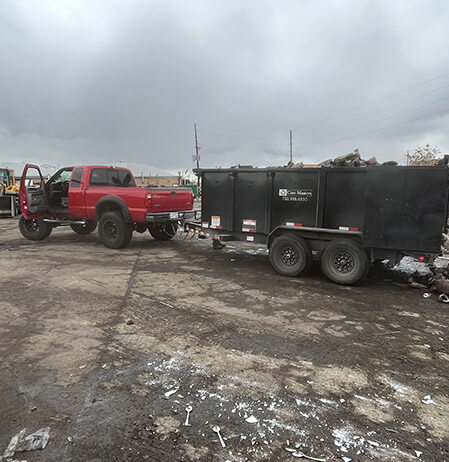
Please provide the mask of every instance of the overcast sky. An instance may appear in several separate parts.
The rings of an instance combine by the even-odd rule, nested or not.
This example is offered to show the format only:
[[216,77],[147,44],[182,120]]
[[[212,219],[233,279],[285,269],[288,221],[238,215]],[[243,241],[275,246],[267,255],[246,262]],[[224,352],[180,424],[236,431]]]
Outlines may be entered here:
[[19,164],[26,161],[60,166],[84,163],[138,162],[166,169],[191,168],[194,149],[193,123],[198,124],[202,166],[229,166],[234,164],[281,165],[288,161],[289,129],[293,129],[294,161],[316,162],[352,151],[356,146],[365,158],[375,155],[381,160],[405,160],[406,151],[427,143],[439,146],[444,153],[449,153],[449,5],[448,1],[374,0],[211,1],[65,0],[17,0],[0,2],[0,163]]

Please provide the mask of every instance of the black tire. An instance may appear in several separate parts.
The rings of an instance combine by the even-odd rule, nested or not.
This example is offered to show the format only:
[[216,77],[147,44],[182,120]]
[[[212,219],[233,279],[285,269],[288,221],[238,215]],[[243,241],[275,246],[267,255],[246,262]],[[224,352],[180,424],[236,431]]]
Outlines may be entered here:
[[167,241],[173,238],[176,234],[178,226],[176,223],[167,223],[163,224],[154,225],[156,224],[149,225],[148,230],[152,237],[157,240]]
[[117,212],[107,212],[102,215],[99,221],[98,231],[101,240],[106,247],[114,249],[120,249],[126,247],[132,239],[132,234],[133,230],[131,225],[124,222],[121,215]]
[[72,224],[70,225],[73,231],[78,234],[82,235],[86,235],[91,233],[95,230],[97,226],[97,222],[95,221],[88,221],[84,224],[86,225],[78,224]]
[[312,256],[309,245],[307,243],[303,238],[294,234],[284,234],[275,238],[270,248],[269,257],[271,264],[276,272],[282,275],[292,277],[305,273],[309,268],[312,260]]
[[26,239],[36,241],[42,240],[48,237],[51,233],[53,228],[51,224],[44,222],[42,218],[26,219],[22,214],[19,219],[19,229],[21,233]]
[[366,251],[361,248],[358,243],[350,239],[337,239],[330,242],[325,249],[321,258],[321,269],[324,275],[333,282],[344,285],[352,285],[363,280],[366,276],[369,270],[369,259]]

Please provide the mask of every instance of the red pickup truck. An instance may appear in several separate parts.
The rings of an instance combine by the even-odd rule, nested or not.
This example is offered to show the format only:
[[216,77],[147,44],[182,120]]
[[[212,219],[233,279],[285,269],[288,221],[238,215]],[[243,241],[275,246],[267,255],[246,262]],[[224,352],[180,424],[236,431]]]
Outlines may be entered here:
[[125,248],[131,240],[133,231],[144,232],[148,229],[150,233],[155,239],[168,240],[175,236],[178,221],[193,217],[193,195],[191,189],[175,188],[153,188],[137,187],[134,177],[130,170],[124,168],[103,166],[81,166],[61,168],[46,183],[37,165],[27,164],[22,175],[19,196],[22,213],[19,222],[19,229],[24,237],[31,240],[42,240],[49,236],[55,226],[69,225],[77,234],[88,234],[94,231],[98,224],[98,233],[105,246],[111,248]]

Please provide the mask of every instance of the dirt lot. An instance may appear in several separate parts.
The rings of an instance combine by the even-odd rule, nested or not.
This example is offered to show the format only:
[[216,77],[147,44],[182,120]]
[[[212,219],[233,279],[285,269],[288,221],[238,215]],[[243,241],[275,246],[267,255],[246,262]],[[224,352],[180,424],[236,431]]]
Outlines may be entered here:
[[[22,240],[15,219],[0,220],[1,290],[0,331],[0,456],[12,436],[25,426],[31,431],[50,425],[50,441],[44,450],[17,454],[15,458],[30,461],[258,461],[295,460],[285,448],[298,448],[307,455],[328,460],[449,461],[449,363],[448,340],[449,308],[434,299],[422,299],[422,292],[393,281],[390,272],[376,271],[360,287],[342,287],[326,282],[316,269],[305,278],[285,278],[273,273],[264,250],[237,244],[215,252],[208,241],[174,239],[167,243],[136,234],[130,247],[120,252],[103,248],[95,233],[85,238],[60,227],[43,243]],[[219,424],[227,448],[222,448],[212,427]],[[186,406],[191,404],[190,426],[185,426]]]

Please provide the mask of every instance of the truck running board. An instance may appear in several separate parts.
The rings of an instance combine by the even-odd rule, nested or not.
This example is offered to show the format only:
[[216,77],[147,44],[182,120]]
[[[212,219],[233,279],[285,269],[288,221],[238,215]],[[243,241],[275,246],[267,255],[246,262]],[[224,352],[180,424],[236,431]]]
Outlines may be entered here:
[[58,219],[44,218],[43,221],[45,222],[57,224],[61,226],[65,226],[63,225],[69,226],[73,224],[86,225],[86,221],[84,220],[72,220],[66,219],[68,220]]

